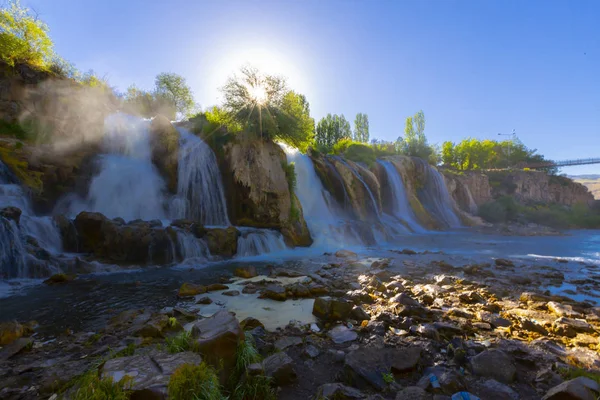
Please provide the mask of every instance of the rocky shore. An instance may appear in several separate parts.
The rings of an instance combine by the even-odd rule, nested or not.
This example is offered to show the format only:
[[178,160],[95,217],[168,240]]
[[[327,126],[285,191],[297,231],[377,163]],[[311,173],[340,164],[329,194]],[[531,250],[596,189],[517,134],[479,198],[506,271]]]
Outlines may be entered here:
[[[330,255],[316,270],[306,271],[246,266],[210,285],[186,282],[174,296],[178,296],[177,306],[158,310],[130,310],[114,316],[104,329],[97,332],[68,332],[51,339],[36,334],[36,323],[24,321],[3,323],[0,329],[0,399],[79,398],[95,385],[121,382],[125,398],[177,398],[175,385],[185,368],[212,367],[222,395],[232,398],[327,399],[448,399],[460,393],[458,398],[503,399],[595,399],[599,394],[600,306],[552,295],[543,288],[566,281],[563,264],[559,259],[546,265],[522,265],[511,259],[496,259],[490,264],[453,265],[434,255],[406,250],[390,251],[381,258],[364,258],[346,250]],[[576,283],[580,292],[598,290],[598,280],[588,279]],[[253,306],[236,310],[244,302]],[[251,395],[248,387],[262,390]]]

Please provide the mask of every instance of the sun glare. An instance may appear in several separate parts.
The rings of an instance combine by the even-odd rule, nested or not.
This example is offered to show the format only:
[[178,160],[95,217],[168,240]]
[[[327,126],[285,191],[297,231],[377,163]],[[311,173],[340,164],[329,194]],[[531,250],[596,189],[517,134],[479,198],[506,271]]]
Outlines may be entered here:
[[262,85],[256,85],[254,86],[250,86],[248,89],[251,97],[253,101],[257,104],[262,106],[263,105],[267,102],[268,98],[267,92],[264,86]]

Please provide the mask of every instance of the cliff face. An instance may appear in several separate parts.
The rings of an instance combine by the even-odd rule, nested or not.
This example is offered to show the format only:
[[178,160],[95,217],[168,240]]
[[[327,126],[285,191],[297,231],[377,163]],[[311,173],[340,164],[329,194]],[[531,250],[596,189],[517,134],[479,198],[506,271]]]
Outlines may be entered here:
[[476,172],[467,172],[459,175],[445,171],[444,176],[449,192],[461,209],[472,214],[476,214],[479,206],[492,200],[492,194],[488,176],[482,173]]
[[309,232],[303,217],[301,206],[295,195],[291,194],[286,173],[283,166],[286,165],[286,156],[282,149],[276,144],[271,142],[241,139],[227,145],[224,150],[224,159],[222,173],[231,221],[234,225],[238,225],[276,229],[280,230],[288,245],[309,246],[312,242]]

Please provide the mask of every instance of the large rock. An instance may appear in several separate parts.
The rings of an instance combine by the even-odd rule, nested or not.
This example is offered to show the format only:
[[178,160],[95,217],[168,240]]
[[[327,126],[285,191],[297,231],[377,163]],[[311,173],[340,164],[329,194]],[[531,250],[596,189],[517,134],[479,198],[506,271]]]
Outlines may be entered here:
[[278,229],[282,234],[287,244],[293,246],[308,246],[313,243],[302,213],[302,208],[297,198],[290,189],[286,173],[287,165],[286,155],[278,145],[270,141],[257,140],[246,138],[242,138],[225,146],[224,151],[224,158],[221,170],[231,218],[232,224],[263,228]]
[[519,400],[520,396],[509,386],[505,384],[499,382],[493,379],[489,379],[482,382],[479,382],[473,386],[473,390],[480,395],[480,398],[487,400]]
[[165,180],[168,190],[172,193],[177,193],[178,177],[179,139],[179,134],[175,128],[166,117],[159,115],[152,120],[150,131],[150,141],[152,153],[152,160]]
[[286,385],[292,383],[296,380],[297,376],[293,366],[293,360],[284,352],[279,352],[267,357],[262,363],[265,373],[265,375],[273,379],[273,384],[280,386]]
[[313,305],[313,309],[312,314],[324,320],[333,321],[340,320],[344,320],[348,318],[352,312],[353,304],[346,300],[329,297],[321,297],[316,299]]
[[34,342],[29,338],[19,338],[9,344],[5,346],[0,349],[0,361],[9,360],[7,359],[11,358],[25,350],[30,349]]
[[239,231],[234,227],[230,227],[226,228],[216,228],[208,229],[205,237],[211,254],[214,255],[219,255],[227,257],[231,257],[235,255],[237,251],[237,246]]
[[235,365],[237,348],[240,342],[244,341],[244,334],[242,329],[236,318],[233,314],[226,311],[219,311],[211,317],[196,322],[192,328],[192,335],[198,347],[198,351],[202,354],[206,362],[221,370],[221,382],[225,383]]
[[79,252],[79,240],[77,230],[75,226],[73,221],[61,214],[53,216],[54,223],[55,223],[60,233],[62,240],[63,250],[67,252]]
[[20,338],[25,334],[26,328],[18,322],[14,321],[0,323],[0,346],[4,346]]
[[417,368],[420,361],[421,349],[418,347],[409,347],[405,348],[361,348],[350,353],[346,356],[344,370],[347,382],[360,389],[366,388],[370,386],[378,390],[383,390],[387,387],[387,383],[383,380],[383,375],[391,372],[402,373],[410,372]]
[[184,282],[186,283],[183,283],[178,292],[178,297],[184,298],[185,297],[191,297],[196,295],[205,293],[207,292],[207,288],[205,286],[197,284],[190,283]]
[[564,382],[549,390],[542,400],[596,400],[600,392],[600,387],[598,383],[586,377],[580,377]]
[[22,212],[19,208],[15,207],[5,207],[0,209],[0,217],[3,217],[9,220],[13,220],[18,225],[20,221],[20,219]]
[[115,358],[106,361],[100,370],[100,377],[103,379],[111,378],[114,382],[118,382],[127,376],[129,379],[130,388],[133,392],[130,398],[136,398],[153,400],[166,399],[167,387],[170,377],[177,368],[185,364],[199,365],[202,361],[201,355],[191,352],[185,352],[173,354],[160,351],[154,351],[149,354]]
[[503,383],[509,384],[513,382],[516,376],[516,369],[510,356],[500,350],[492,349],[490,350],[485,350],[471,359],[471,366],[474,374],[491,378]]

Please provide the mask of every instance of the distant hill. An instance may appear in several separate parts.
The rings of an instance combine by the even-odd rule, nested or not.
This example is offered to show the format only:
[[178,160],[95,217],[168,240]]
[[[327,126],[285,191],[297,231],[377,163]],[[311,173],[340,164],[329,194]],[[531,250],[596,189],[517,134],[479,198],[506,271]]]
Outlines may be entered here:
[[593,195],[594,195],[595,199],[600,200],[600,174],[592,174],[588,175],[576,175],[568,176],[573,180],[586,186]]

